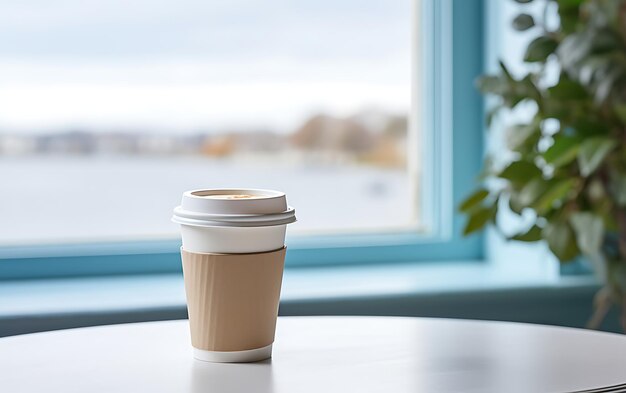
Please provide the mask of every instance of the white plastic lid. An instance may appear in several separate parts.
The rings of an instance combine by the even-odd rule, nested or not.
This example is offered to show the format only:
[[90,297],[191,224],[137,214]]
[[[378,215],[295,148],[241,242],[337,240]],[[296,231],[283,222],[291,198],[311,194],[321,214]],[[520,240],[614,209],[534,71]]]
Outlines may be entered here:
[[181,205],[174,209],[172,221],[181,224],[195,226],[214,226],[247,227],[269,226],[289,224],[296,221],[295,209],[287,205],[285,193],[277,191],[257,189],[205,189],[188,191],[183,194]]

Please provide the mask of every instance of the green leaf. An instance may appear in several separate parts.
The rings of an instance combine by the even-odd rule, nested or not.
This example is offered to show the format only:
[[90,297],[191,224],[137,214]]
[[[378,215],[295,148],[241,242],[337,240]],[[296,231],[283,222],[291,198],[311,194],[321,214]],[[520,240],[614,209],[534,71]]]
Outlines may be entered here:
[[541,131],[537,123],[534,122],[530,124],[521,124],[515,125],[511,127],[507,130],[506,138],[507,145],[511,150],[515,150],[526,142],[532,136],[540,136]]
[[596,137],[585,140],[581,145],[578,154],[578,162],[580,169],[582,175],[586,177],[595,171],[607,155],[617,144],[613,139],[602,137]]
[[585,99],[589,98],[587,91],[578,83],[568,78],[566,74],[562,73],[558,83],[548,89],[551,98],[562,100],[570,100]]
[[525,207],[529,207],[535,203],[546,191],[548,187],[548,182],[541,178],[535,178],[526,184],[520,191],[518,195],[517,200],[519,204]]
[[565,165],[573,161],[577,156],[581,142],[579,138],[563,136],[556,136],[554,143],[543,155],[546,162],[557,167]]
[[567,35],[561,42],[557,50],[557,54],[562,65],[568,69],[578,65],[583,60],[588,57],[593,45],[593,35],[588,32],[581,32]]
[[554,53],[557,47],[558,43],[553,39],[549,37],[545,36],[540,36],[531,42],[528,47],[524,56],[524,62],[541,62],[545,61],[550,54]]
[[539,90],[535,84],[531,75],[532,74],[528,74],[519,82],[517,88],[517,92],[522,95],[526,98],[529,98],[536,101],[541,101],[542,96]]
[[529,29],[533,27],[535,24],[534,20],[532,16],[528,14],[523,13],[521,14],[520,14],[513,20],[512,25],[515,30],[520,31],[524,31]]
[[501,172],[498,177],[508,180],[513,183],[525,183],[529,181],[534,178],[542,176],[542,171],[535,165],[529,162],[525,161],[514,161]]
[[[584,86],[589,87],[594,79],[601,74],[606,72],[610,67],[611,63],[611,58],[606,55],[594,55],[589,57],[586,57],[580,60],[580,63],[577,67],[578,71],[578,76],[577,80]],[[560,53],[560,49],[557,49],[557,53]]]
[[578,6],[571,1],[558,0],[559,5],[558,8],[558,13],[561,25],[561,29],[564,33],[568,34],[575,31],[578,20]]
[[477,88],[484,94],[492,94],[499,95],[502,99],[504,106],[511,108],[515,107],[520,102],[526,100],[532,100],[537,101],[542,97],[530,74],[526,75],[523,79],[519,80],[514,79],[504,64],[500,62],[502,74],[497,76],[491,75],[484,76],[477,78],[476,83]]
[[509,239],[519,241],[526,242],[534,242],[542,240],[542,229],[536,225],[533,225],[527,232],[516,235]]
[[570,261],[580,254],[572,228],[566,222],[560,221],[556,222],[551,222],[547,224],[542,233],[543,238],[546,240],[550,249],[557,258],[562,262]]
[[570,221],[575,232],[577,243],[580,250],[587,255],[596,255],[600,250],[604,237],[604,223],[602,218],[590,212],[576,212],[570,217]]
[[615,104],[613,108],[616,115],[618,117],[622,124],[626,124],[626,103],[617,103],[619,104]]
[[559,7],[567,9],[568,8],[578,7],[582,4],[584,0],[557,0],[557,2],[559,5]]
[[460,206],[459,210],[466,213],[473,209],[473,208],[477,206],[489,195],[489,191],[485,189],[479,189],[472,194],[464,200]]
[[602,181],[596,178],[590,180],[585,188],[585,192],[591,204],[596,204],[600,205],[607,201],[607,194],[604,186]]
[[562,100],[557,100],[552,98],[548,96],[541,103],[541,107],[542,115],[546,118],[552,118],[561,120],[569,117],[571,113],[569,109]]
[[617,204],[622,207],[626,206],[626,174],[614,170],[611,174],[610,190]]
[[518,193],[514,193],[510,195],[509,196],[509,207],[511,211],[519,215],[521,215],[523,210],[525,207],[519,201]]
[[597,85],[595,89],[594,99],[595,103],[599,105],[605,102],[609,97],[615,88],[616,81],[624,76],[624,73],[621,65],[617,65],[610,68],[610,70],[607,75],[602,78],[602,79]]
[[495,218],[496,210],[494,206],[490,208],[483,208],[477,209],[470,213],[469,218],[464,230],[463,234],[466,236],[481,229],[491,220]]
[[605,122],[588,118],[585,116],[584,118],[576,119],[571,125],[576,131],[578,135],[585,137],[597,136],[601,135],[605,135],[609,133],[609,125]]
[[536,178],[527,183],[519,192],[516,199],[517,203],[523,206],[533,208],[539,215],[543,214],[552,208],[556,202],[560,202],[567,197],[575,184],[575,179],[557,180],[552,180],[548,181],[541,178]]
[[555,181],[550,181],[542,194],[531,205],[538,214],[543,214],[552,208],[556,202],[559,202],[566,198],[575,184],[575,179],[565,179],[567,180]]
[[[618,53],[623,51],[623,44],[620,35],[609,29],[601,29],[593,28],[587,30],[593,39],[593,50],[594,54],[605,54],[609,52],[617,50]],[[610,12],[597,20],[605,19],[608,15],[609,18],[614,18],[611,14],[620,8],[616,8],[612,11],[608,11]],[[614,4],[617,4],[623,0],[614,1]],[[601,21],[599,25],[604,25],[605,21]]]
[[505,94],[509,87],[506,81],[500,77],[491,75],[487,75],[476,78],[476,87],[484,94],[492,94],[501,95]]

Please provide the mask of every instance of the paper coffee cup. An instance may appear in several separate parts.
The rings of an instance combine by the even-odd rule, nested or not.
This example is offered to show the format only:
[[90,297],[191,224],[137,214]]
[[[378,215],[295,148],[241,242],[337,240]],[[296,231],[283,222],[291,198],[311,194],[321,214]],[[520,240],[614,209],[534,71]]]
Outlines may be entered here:
[[182,204],[174,209],[173,221],[180,224],[183,245],[181,251],[192,342],[195,358],[202,360],[220,362],[242,362],[262,360],[271,356],[285,256],[284,240],[287,225],[295,221],[295,210],[287,205],[285,193],[275,191],[252,189],[215,189],[187,191],[183,195]]

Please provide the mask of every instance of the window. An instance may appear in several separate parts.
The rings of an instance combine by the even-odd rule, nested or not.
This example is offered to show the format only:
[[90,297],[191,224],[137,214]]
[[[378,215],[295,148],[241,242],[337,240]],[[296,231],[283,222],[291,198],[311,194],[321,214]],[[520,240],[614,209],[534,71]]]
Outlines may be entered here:
[[407,150],[416,155],[417,149],[407,144],[410,106],[413,0],[270,1],[246,0],[219,2],[189,0],[84,2],[75,0],[56,2],[30,0],[0,4],[0,135],[1,216],[13,225],[0,227],[0,237],[4,242],[90,240],[176,235],[177,229],[168,219],[183,190],[205,187],[255,187],[285,190],[300,219],[293,231],[376,230],[417,226],[419,214],[413,191],[418,180],[407,168]]
[[[289,264],[375,262],[482,258],[482,239],[460,239],[461,220],[453,208],[472,185],[479,168],[482,148],[481,101],[472,81],[482,70],[482,2],[445,0],[235,1],[221,3],[193,1],[126,2],[30,1],[0,3],[0,196],[0,216],[11,225],[2,225],[0,257],[24,264],[50,254],[83,274],[113,269],[165,271],[178,268],[176,242],[117,243],[121,240],[174,239],[178,230],[168,219],[183,190],[210,186],[246,186],[283,189],[298,211],[299,223],[289,230],[303,235],[290,238]],[[129,260],[116,259],[114,268],[83,267],[65,256],[124,254]],[[20,247],[23,243],[76,244],[68,248]],[[159,254],[160,262],[144,263],[131,255]],[[0,273],[13,269],[9,263],[0,266]]]

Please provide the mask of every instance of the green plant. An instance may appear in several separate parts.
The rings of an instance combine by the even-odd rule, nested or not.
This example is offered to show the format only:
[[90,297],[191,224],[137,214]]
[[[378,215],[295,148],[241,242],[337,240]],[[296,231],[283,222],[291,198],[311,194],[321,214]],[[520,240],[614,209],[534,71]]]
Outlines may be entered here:
[[[507,236],[511,239],[526,242],[545,241],[552,252],[562,262],[568,262],[582,255],[599,267],[605,285],[596,297],[596,311],[590,322],[590,327],[597,327],[612,304],[622,308],[622,325],[626,329],[626,11],[626,0],[543,0],[544,12],[538,17],[523,12],[513,20],[513,27],[518,31],[532,30],[538,35],[527,47],[524,58],[528,71],[520,77],[514,77],[501,61],[499,74],[480,77],[476,84],[483,93],[496,97],[496,103],[486,118],[489,124],[495,116],[522,108],[533,113],[529,121],[508,127],[505,139],[513,157],[502,165],[496,164],[493,155],[485,160],[484,178],[489,186],[477,190],[462,203],[460,210],[469,215],[464,234],[470,234],[493,222],[498,229],[497,210],[508,205],[512,212],[532,217],[534,224],[524,232]],[[558,25],[550,28],[545,21],[552,14]],[[529,3],[533,0],[515,0],[519,3]]]

